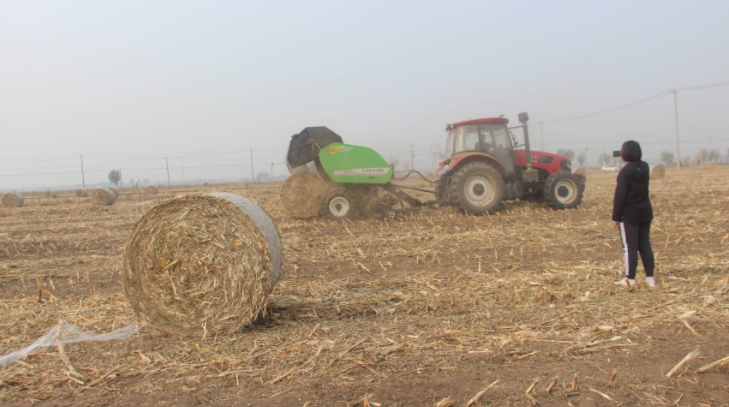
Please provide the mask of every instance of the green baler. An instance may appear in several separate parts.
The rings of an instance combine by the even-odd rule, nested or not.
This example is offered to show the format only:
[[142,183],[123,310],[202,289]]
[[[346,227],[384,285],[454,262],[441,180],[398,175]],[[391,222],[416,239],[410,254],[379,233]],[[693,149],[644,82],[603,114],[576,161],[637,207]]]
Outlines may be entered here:
[[286,159],[287,165],[291,172],[303,170],[317,173],[324,180],[335,185],[322,198],[322,215],[330,219],[342,219],[354,217],[357,212],[369,213],[375,216],[395,217],[393,206],[403,201],[412,206],[421,206],[423,203],[403,192],[401,188],[390,183],[394,174],[392,166],[377,152],[367,147],[344,144],[341,137],[327,128],[323,127],[309,127],[292,137]]

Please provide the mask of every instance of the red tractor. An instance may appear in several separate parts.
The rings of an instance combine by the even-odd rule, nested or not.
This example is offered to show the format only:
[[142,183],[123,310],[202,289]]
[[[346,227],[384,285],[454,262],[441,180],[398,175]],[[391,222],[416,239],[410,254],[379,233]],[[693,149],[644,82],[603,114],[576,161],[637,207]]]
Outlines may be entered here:
[[439,205],[453,205],[467,213],[474,215],[493,213],[499,208],[504,200],[524,199],[529,200],[545,200],[553,209],[569,209],[577,207],[581,202],[585,186],[585,178],[572,173],[571,161],[561,156],[544,152],[530,151],[526,112],[518,115],[524,134],[524,145],[518,145],[508,126],[509,120],[502,117],[471,120],[447,125],[448,136],[444,161],[440,162],[437,173],[447,166],[447,170],[439,179],[436,186],[436,200]]

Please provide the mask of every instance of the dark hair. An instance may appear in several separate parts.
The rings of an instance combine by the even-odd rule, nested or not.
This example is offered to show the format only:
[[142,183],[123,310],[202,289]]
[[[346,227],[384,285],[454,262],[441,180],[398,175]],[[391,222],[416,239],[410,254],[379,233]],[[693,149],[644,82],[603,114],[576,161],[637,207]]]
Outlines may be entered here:
[[642,151],[639,143],[635,141],[630,140],[623,143],[621,150],[621,158],[626,162],[633,162],[641,160],[642,156]]

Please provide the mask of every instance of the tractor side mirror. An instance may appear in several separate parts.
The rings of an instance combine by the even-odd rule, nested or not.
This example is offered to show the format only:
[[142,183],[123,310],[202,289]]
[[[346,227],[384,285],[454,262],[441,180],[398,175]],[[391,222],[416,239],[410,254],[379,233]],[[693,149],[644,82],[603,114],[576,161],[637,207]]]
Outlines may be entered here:
[[524,125],[529,119],[527,111],[522,113],[518,114],[518,118],[519,122],[523,123]]

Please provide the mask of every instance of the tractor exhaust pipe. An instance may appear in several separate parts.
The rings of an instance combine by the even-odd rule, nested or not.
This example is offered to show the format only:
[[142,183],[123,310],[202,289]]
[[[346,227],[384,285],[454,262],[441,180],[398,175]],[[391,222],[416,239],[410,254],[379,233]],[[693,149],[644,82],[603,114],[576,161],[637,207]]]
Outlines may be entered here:
[[524,136],[525,147],[526,159],[526,165],[528,170],[532,169],[531,157],[530,150],[530,144],[527,123],[529,119],[528,114],[525,112],[518,114],[518,119],[522,125]]
[[532,161],[527,123],[529,119],[528,114],[525,112],[518,114],[518,119],[521,123],[523,129],[525,146],[526,164],[526,169],[523,173],[523,182],[531,183],[532,182],[539,182],[539,172],[535,169],[532,168]]

